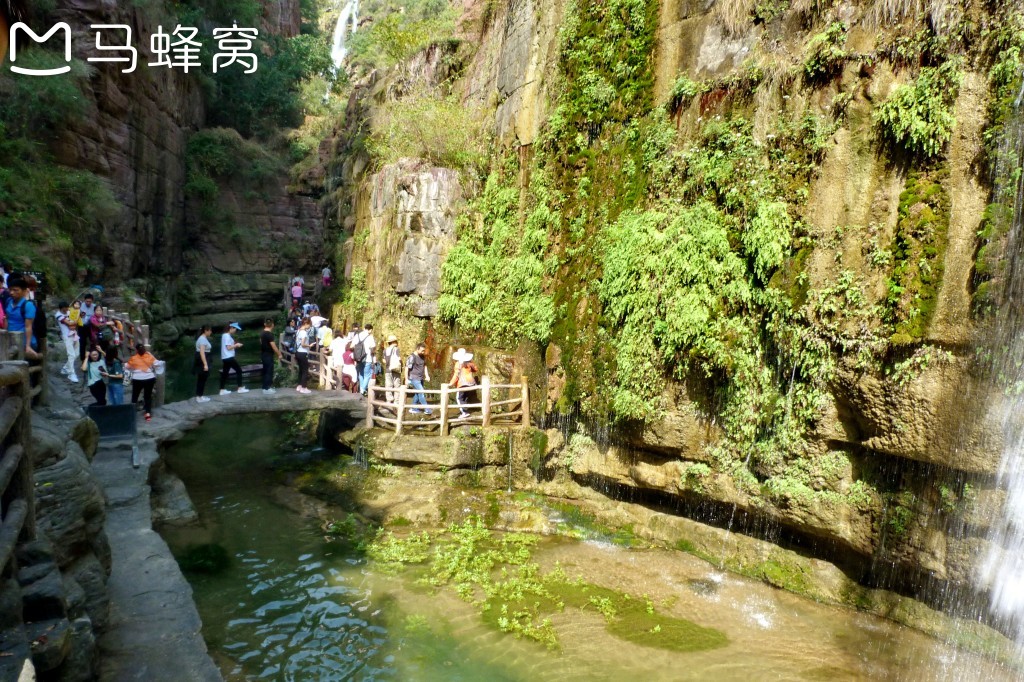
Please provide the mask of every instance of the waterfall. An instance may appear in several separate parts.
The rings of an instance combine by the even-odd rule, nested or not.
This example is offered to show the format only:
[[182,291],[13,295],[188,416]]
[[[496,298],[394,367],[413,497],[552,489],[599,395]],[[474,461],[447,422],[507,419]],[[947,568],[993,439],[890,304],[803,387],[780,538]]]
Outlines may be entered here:
[[[331,54],[336,74],[340,70],[348,52],[346,45],[346,38],[349,33],[355,33],[358,25],[359,0],[346,0],[342,8],[334,31]],[[347,30],[350,23],[352,30]]]
[[977,576],[978,587],[990,594],[990,613],[995,625],[1024,649],[1024,389],[1024,318],[1024,164],[1024,82],[1015,102],[1013,115],[1007,121],[995,165],[994,202],[1003,206],[1009,219],[1005,255],[1006,267],[998,318],[991,339],[993,357],[992,376],[1009,395],[1003,416],[1004,450],[998,477],[999,486],[1007,492],[1000,517],[993,523],[988,535],[989,546]]

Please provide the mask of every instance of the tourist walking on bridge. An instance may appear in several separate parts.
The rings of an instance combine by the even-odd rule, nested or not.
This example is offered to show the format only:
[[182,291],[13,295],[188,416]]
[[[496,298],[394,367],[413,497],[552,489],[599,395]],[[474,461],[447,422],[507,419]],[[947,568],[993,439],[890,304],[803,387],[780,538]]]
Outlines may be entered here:
[[387,344],[382,357],[386,391],[386,400],[390,403],[396,403],[398,398],[400,388],[403,384],[402,379],[402,369],[403,365],[397,337],[390,334],[387,338]]
[[282,358],[282,353],[276,344],[273,331],[275,324],[273,319],[267,318],[260,336],[261,350],[262,374],[262,388],[264,394],[272,394],[276,392],[272,386],[274,374],[275,358],[279,363]]
[[459,348],[452,356],[456,363],[449,384],[458,389],[456,394],[461,418],[468,418],[470,414],[465,406],[471,403],[475,393],[477,368],[472,361],[474,355],[463,348]]
[[414,406],[421,405],[425,413],[429,415],[433,413],[427,406],[427,402],[423,391],[425,382],[430,380],[428,369],[425,362],[426,348],[425,343],[419,343],[414,352],[408,358],[406,364],[406,373],[407,381],[415,391],[412,401],[414,407],[410,411],[414,413],[419,413],[420,409]]
[[156,371],[157,359],[147,351],[144,344],[140,343],[136,345],[136,351],[125,364],[126,368],[132,372],[132,405],[137,404],[140,392],[143,396],[144,417],[147,422],[151,420],[153,390],[156,382]]
[[312,331],[312,325],[310,319],[307,317],[302,320],[299,330],[296,335],[296,361],[298,365],[299,375],[296,391],[300,393],[308,393],[312,392],[305,386],[308,381],[309,369],[309,351],[315,337]]
[[245,393],[249,391],[244,387],[242,370],[235,356],[235,351],[244,345],[240,342],[236,342],[233,337],[232,330],[241,331],[241,327],[237,322],[233,322],[225,327],[221,339],[221,350],[222,368],[220,380],[220,395],[228,395],[231,391],[226,389],[227,380],[231,370],[236,373],[238,393]]
[[210,398],[205,396],[205,388],[210,372],[210,358],[212,351],[212,344],[210,340],[212,329],[212,325],[203,325],[200,335],[196,338],[193,371],[196,375],[195,399],[197,403],[209,402]]
[[359,378],[359,390],[362,395],[367,395],[368,387],[373,377],[373,367],[375,360],[376,341],[373,335],[373,324],[366,324],[361,333],[357,334],[353,342],[353,356],[356,362],[357,371]]

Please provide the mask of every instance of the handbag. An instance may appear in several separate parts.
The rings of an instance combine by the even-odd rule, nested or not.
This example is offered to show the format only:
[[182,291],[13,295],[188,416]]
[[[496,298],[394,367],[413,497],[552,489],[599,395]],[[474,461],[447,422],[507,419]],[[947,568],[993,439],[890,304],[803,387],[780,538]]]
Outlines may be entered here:
[[130,386],[132,381],[132,371],[126,368],[123,368],[123,377],[122,382],[125,387]]

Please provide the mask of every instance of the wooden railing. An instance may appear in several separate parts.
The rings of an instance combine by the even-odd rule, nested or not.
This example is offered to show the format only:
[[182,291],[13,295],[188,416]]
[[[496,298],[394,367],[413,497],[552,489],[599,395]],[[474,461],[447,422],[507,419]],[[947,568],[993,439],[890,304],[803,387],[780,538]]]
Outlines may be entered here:
[[[447,436],[452,426],[475,425],[486,427],[494,425],[525,425],[529,423],[529,389],[527,377],[523,376],[520,384],[491,384],[489,377],[483,376],[480,385],[464,388],[453,388],[446,383],[438,390],[427,390],[419,391],[405,385],[390,389],[375,385],[369,386],[366,423],[367,429],[377,426],[394,429],[399,435],[405,426],[427,434],[435,432],[441,436]],[[456,396],[460,393],[476,393],[480,393],[480,402],[458,405]],[[412,403],[412,397],[422,393],[428,401],[426,405]],[[452,411],[466,411],[470,416],[451,417]],[[428,396],[439,396],[439,402],[433,404]],[[386,399],[389,393],[396,399],[392,403]],[[420,418],[420,413],[427,418]],[[411,411],[418,410],[419,414]]]
[[[0,362],[0,591],[12,583],[17,570],[14,552],[17,544],[35,539],[35,521],[33,467],[28,451],[31,435],[31,413],[32,389],[28,363],[19,361]],[[6,595],[0,596],[4,604],[21,603],[20,593],[16,598]]]
[[[47,362],[47,339],[37,339],[38,350],[41,360],[30,363],[23,363],[27,366],[30,379],[29,396],[32,405],[45,404],[47,396],[46,366]],[[25,339],[24,332],[11,332],[0,329],[0,363],[7,361],[25,362]]]

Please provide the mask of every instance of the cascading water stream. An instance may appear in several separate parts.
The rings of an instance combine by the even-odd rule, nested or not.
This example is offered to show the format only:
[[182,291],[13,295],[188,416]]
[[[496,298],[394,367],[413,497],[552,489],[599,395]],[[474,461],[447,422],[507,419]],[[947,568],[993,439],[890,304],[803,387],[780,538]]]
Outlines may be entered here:
[[335,75],[339,72],[348,52],[346,41],[348,34],[356,32],[359,18],[359,0],[346,0],[341,10],[333,35],[331,55],[334,66]]
[[1014,111],[1007,123],[995,170],[994,201],[1012,213],[1006,244],[1007,264],[1002,303],[992,339],[993,362],[992,377],[1010,397],[1005,402],[1003,421],[1005,444],[999,474],[999,486],[1007,492],[1001,515],[992,525],[988,535],[989,547],[978,574],[978,586],[990,594],[990,613],[995,625],[1024,649],[1024,390],[1024,308],[1024,82],[1014,103]]

